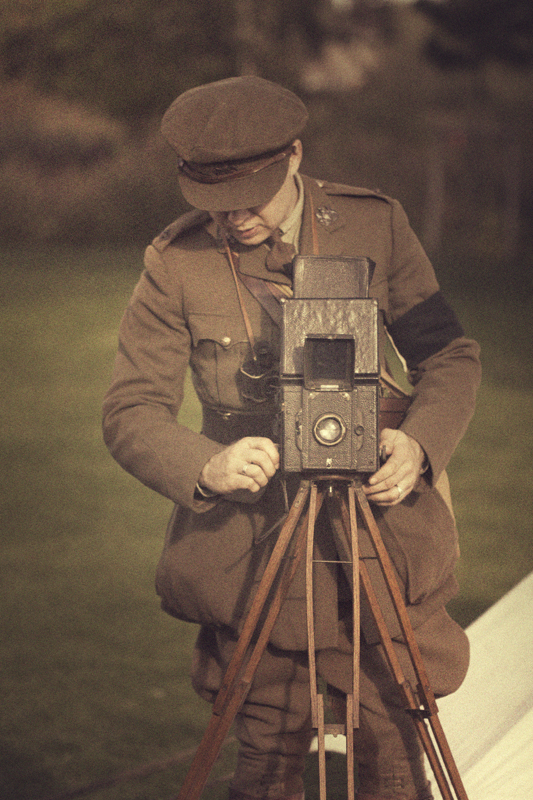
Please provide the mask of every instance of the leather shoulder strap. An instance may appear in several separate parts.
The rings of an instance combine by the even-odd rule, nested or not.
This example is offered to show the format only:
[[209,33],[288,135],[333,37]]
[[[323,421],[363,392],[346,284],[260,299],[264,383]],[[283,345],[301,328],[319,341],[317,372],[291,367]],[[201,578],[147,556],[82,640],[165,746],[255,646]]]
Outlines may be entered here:
[[238,274],[241,281],[262,306],[277,326],[281,327],[282,314],[279,300],[283,296],[287,296],[276,284],[239,272]]

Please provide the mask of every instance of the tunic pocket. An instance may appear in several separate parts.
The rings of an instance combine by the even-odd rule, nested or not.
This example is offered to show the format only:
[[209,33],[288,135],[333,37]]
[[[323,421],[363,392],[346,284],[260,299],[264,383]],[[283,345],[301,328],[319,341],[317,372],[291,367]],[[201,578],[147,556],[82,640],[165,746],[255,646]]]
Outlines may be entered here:
[[201,402],[206,405],[219,405],[225,408],[238,408],[242,405],[237,386],[237,376],[240,368],[249,352],[249,345],[242,321],[226,314],[204,313],[194,313],[189,316],[188,323],[192,341],[191,366],[194,386]]

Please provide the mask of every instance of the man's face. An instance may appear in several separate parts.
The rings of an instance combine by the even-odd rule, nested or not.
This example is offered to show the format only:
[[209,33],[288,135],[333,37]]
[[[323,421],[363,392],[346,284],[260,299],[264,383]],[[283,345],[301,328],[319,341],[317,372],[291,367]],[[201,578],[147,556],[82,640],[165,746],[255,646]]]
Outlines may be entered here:
[[298,139],[293,146],[293,152],[290,156],[289,170],[282,186],[273,198],[265,204],[251,208],[220,212],[211,212],[212,219],[236,240],[242,244],[253,246],[261,244],[286,220],[296,205],[298,198],[298,190],[294,177],[300,165],[302,154],[301,144]]

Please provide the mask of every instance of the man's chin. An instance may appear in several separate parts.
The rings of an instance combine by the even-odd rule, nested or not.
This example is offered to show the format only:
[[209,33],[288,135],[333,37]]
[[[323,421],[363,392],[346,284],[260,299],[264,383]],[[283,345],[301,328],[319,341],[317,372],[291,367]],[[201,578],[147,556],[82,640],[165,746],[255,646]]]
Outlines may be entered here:
[[251,246],[260,244],[266,240],[270,234],[270,231],[261,226],[256,226],[248,231],[231,231],[231,236],[242,244],[249,245]]
[[232,226],[227,224],[224,220],[218,219],[216,214],[211,214],[214,220],[226,234],[230,238],[244,245],[255,246],[260,244],[268,239],[272,232],[267,226],[259,224],[247,229],[241,230]]

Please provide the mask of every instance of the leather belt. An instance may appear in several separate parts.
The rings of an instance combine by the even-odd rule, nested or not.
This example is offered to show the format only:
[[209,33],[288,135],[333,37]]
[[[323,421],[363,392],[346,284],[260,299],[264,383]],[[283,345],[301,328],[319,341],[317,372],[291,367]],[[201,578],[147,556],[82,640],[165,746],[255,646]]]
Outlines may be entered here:
[[381,397],[379,403],[379,418],[380,430],[386,427],[395,429],[399,428],[405,417],[410,404],[410,396],[402,397]]
[[254,414],[232,410],[218,409],[203,406],[203,416],[202,433],[209,438],[222,444],[227,445],[246,436],[260,436],[273,439],[274,435],[275,416],[271,414]]
[[[202,432],[207,437],[222,444],[227,445],[246,436],[261,436],[275,439],[276,416],[272,414],[254,414],[232,410],[217,409],[204,406]],[[406,414],[410,401],[409,397],[386,397],[380,399],[380,409],[379,413],[380,429],[386,427],[395,429],[400,426]]]

